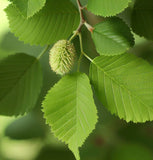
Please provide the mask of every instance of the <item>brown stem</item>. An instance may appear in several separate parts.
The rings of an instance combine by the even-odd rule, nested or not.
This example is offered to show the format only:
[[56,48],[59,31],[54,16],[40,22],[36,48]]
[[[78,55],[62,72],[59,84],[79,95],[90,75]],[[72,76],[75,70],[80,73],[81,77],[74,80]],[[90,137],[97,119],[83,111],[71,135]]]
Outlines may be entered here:
[[83,25],[84,25],[85,21],[84,17],[83,12],[84,7],[82,7],[80,0],[77,0],[78,8],[79,8],[80,18],[80,23],[78,27],[77,31],[80,32]]
[[84,5],[83,7],[82,5],[80,1],[81,0],[77,0],[78,8],[79,8],[80,18],[80,23],[77,29],[78,34],[80,31],[81,33],[81,29],[84,24],[85,24],[85,25],[90,32],[91,32],[95,29],[93,27],[86,22],[83,14],[83,9],[85,9]]
[[70,37],[69,41],[72,41],[74,38],[76,36],[80,33],[83,26],[84,24],[88,30],[92,33],[94,29],[91,25],[87,23],[85,19],[83,14],[83,10],[87,8],[83,6],[82,5],[80,1],[81,0],[76,0],[78,5],[80,16],[80,23],[77,29],[78,30],[75,30],[73,35]]

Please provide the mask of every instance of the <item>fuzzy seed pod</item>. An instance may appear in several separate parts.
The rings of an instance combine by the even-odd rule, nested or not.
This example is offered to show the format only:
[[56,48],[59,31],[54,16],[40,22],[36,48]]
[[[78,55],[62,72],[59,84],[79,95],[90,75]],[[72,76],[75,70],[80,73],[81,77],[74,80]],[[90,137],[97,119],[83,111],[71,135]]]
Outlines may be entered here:
[[76,52],[74,47],[73,43],[70,42],[66,40],[60,40],[56,43],[55,44],[50,51],[50,65],[52,70],[58,74],[63,75],[67,73],[71,70],[74,63],[75,55]]

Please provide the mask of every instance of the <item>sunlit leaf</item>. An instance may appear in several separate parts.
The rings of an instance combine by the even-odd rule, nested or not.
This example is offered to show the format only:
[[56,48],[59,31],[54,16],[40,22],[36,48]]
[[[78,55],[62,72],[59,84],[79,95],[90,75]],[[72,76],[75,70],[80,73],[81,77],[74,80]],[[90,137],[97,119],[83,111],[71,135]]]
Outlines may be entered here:
[[22,15],[23,15],[28,18],[31,17],[38,12],[43,8],[46,2],[46,0],[8,0],[14,3],[20,11]]
[[149,121],[153,120],[153,103],[152,99],[153,95],[153,67],[148,63],[142,59],[135,56],[131,54],[125,54],[111,57],[105,56],[101,56],[94,59],[91,65],[90,70],[90,77],[95,89],[97,95],[100,100],[108,110],[129,122],[129,121],[138,122],[142,122]]
[[77,10],[73,4],[69,1],[68,0],[64,1],[59,0],[53,1],[55,0],[48,0],[44,8],[37,14],[35,15],[31,18],[27,19],[20,14],[16,6],[12,4],[7,7],[6,10],[10,26],[11,31],[19,38],[19,40],[26,42],[24,43],[29,43],[32,45],[42,45],[55,43],[57,41],[61,39],[67,39],[70,35],[77,27],[79,23],[79,14]]
[[43,103],[43,108],[44,116],[47,122],[51,127],[52,131],[58,139],[66,143],[72,151],[74,154],[77,160],[80,160],[79,151],[79,146],[80,148],[83,144],[85,140],[95,127],[95,125],[97,121],[97,114],[96,107],[94,103],[92,92],[88,77],[84,74],[80,73],[77,73],[72,75],[68,75],[62,78],[48,93]]
[[98,15],[104,16],[105,17],[109,16],[113,16],[121,12],[126,8],[128,7],[129,2],[131,2],[131,0],[88,0],[88,7],[89,11],[90,11],[95,14]]

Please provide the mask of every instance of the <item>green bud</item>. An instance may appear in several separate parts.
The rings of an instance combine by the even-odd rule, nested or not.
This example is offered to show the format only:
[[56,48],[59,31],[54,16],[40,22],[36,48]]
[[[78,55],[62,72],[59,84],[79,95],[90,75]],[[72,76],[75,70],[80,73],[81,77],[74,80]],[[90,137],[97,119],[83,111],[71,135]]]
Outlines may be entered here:
[[74,47],[73,43],[70,42],[66,40],[60,40],[56,43],[55,44],[50,51],[50,65],[52,70],[58,74],[63,75],[69,72],[72,68],[74,63],[75,55],[76,52]]

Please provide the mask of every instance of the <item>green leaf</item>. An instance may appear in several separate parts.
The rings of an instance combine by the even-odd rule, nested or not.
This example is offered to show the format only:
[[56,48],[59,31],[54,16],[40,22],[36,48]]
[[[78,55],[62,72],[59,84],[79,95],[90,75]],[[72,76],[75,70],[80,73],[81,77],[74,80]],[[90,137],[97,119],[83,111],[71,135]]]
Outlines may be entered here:
[[135,4],[132,15],[132,28],[135,33],[141,36],[143,36],[148,39],[151,40],[153,40],[153,1],[151,0],[137,0],[135,3]]
[[89,81],[88,77],[84,74],[80,73],[75,73],[77,74],[68,75],[64,77],[50,90],[45,99],[43,103],[43,106],[44,116],[46,119],[47,123],[51,126],[52,130],[52,131],[58,139],[66,143],[72,151],[74,154],[77,160],[80,160],[79,151],[79,147],[81,147],[85,140],[95,127],[95,125],[97,121],[97,114],[96,107],[94,103],[92,91]]
[[5,115],[10,116],[15,115],[15,116],[19,115],[23,115],[26,112],[30,111],[34,107],[38,97],[41,90],[42,82],[42,74],[40,65],[37,59],[31,56],[29,56],[25,54],[19,53],[21,54],[12,55],[5,59],[1,61],[0,62],[0,115]]
[[109,16],[113,16],[121,12],[126,8],[128,7],[129,2],[131,2],[131,0],[88,0],[88,7],[87,5],[88,10],[97,15],[103,16],[105,17]]
[[95,26],[92,35],[97,51],[100,55],[114,55],[121,54],[128,50],[128,49],[134,45],[134,39],[129,27],[119,18],[115,17],[104,21],[96,25]]
[[19,37],[19,40],[26,42],[24,43],[29,43],[32,45],[42,45],[54,43],[59,40],[62,39],[67,39],[69,35],[73,32],[72,31],[76,29],[79,23],[79,14],[77,10],[73,4],[69,1],[68,0],[64,1],[59,0],[53,1],[55,0],[48,0],[45,6],[39,13],[28,19],[24,18],[19,12],[15,5],[12,4],[7,7],[5,11],[6,11],[9,21],[11,31],[18,37]]
[[94,59],[91,65],[90,70],[90,78],[95,89],[97,95],[100,100],[108,110],[112,113],[117,115],[121,118],[125,119],[128,123],[129,121],[138,122],[142,122],[149,121],[153,120],[153,79],[153,67],[148,63],[142,59],[135,56],[131,54],[125,54],[111,57],[105,56],[101,56]]
[[21,14],[28,18],[31,17],[38,12],[45,6],[46,0],[9,0],[14,3],[19,10],[20,10]]

